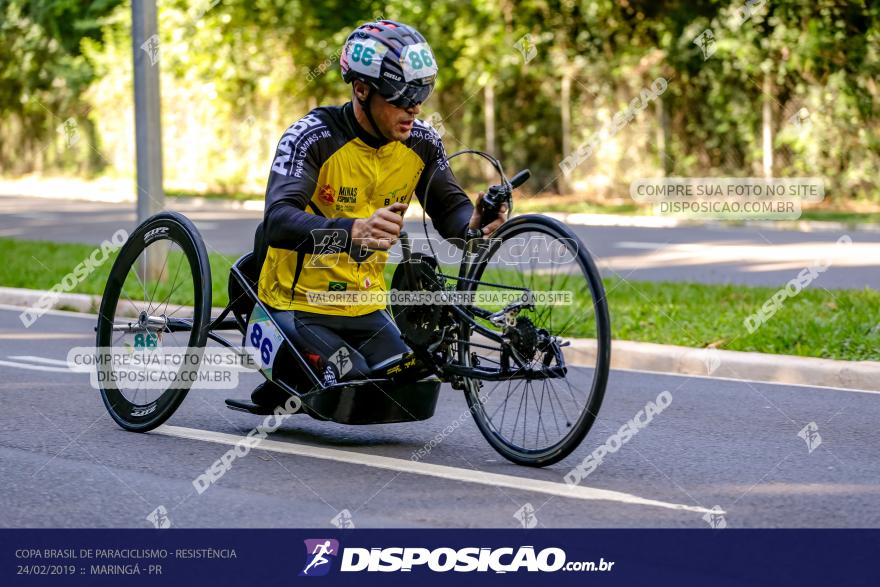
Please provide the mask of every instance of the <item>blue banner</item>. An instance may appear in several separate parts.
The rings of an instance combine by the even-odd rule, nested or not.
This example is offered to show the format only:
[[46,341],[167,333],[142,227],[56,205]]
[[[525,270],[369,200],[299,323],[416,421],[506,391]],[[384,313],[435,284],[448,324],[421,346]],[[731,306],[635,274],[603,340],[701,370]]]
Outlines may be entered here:
[[574,529],[492,530],[281,530],[217,529],[114,530],[104,529],[68,530],[0,529],[2,564],[0,582],[5,585],[308,585],[312,583],[374,585],[425,585],[472,584],[535,585],[638,585],[648,583],[709,586],[746,585],[879,585],[880,573],[876,554],[880,549],[880,530],[578,530]]

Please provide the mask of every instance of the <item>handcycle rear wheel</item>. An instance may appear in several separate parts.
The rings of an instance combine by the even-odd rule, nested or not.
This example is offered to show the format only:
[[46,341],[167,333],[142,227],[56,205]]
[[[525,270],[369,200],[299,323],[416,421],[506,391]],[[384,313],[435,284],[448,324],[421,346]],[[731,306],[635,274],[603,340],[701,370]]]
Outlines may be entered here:
[[[611,332],[606,296],[599,272],[586,248],[577,236],[562,223],[541,215],[522,215],[504,224],[491,238],[484,242],[465,280],[461,281],[459,289],[477,296],[516,290],[570,292],[570,305],[535,300],[534,308],[521,310],[516,317],[516,325],[507,327],[508,338],[532,368],[547,358],[535,346],[536,334],[546,341],[546,335],[558,337],[563,341],[578,339],[576,349],[572,345],[560,347],[567,369],[565,377],[528,380],[491,381],[468,377],[463,380],[467,402],[481,433],[502,456],[517,464],[538,467],[550,465],[568,456],[583,440],[596,418],[604,396],[610,362]],[[465,320],[460,320],[458,359],[466,367],[500,368],[502,362],[501,345],[474,334],[472,326]],[[478,323],[497,331],[500,326],[478,318]],[[486,307],[477,299],[476,306],[497,311],[503,306]]]
[[[103,402],[113,419],[125,430],[144,432],[154,429],[168,419],[181,404],[192,384],[193,373],[197,372],[206,342],[211,309],[211,271],[205,246],[195,226],[185,216],[174,212],[162,212],[149,218],[136,228],[121,249],[111,269],[101,302],[96,331],[96,346],[99,355],[117,357],[140,352],[143,356],[160,348],[181,349],[179,360],[172,358],[174,365],[180,365],[166,388],[162,380],[150,382],[155,373],[146,360],[139,361],[146,366],[128,369],[118,368],[113,361],[97,361],[97,376]],[[156,275],[147,275],[148,258],[155,255],[164,261]],[[175,320],[182,328],[169,328],[169,320]]]

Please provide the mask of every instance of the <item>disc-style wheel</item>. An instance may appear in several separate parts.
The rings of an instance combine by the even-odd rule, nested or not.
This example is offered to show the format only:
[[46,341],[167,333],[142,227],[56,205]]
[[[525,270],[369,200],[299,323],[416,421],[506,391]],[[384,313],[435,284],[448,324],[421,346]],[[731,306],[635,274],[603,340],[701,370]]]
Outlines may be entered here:
[[205,345],[211,309],[211,275],[207,252],[196,227],[183,214],[163,212],[149,218],[134,231],[120,250],[110,272],[101,303],[96,331],[97,362],[96,375],[104,403],[114,420],[126,430],[144,432],[157,427],[171,416],[183,400],[196,376]]

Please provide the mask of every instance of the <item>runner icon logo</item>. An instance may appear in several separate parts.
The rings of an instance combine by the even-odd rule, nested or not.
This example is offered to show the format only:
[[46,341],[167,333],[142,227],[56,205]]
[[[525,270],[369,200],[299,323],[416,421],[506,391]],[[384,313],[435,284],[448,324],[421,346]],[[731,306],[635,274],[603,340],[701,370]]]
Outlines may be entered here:
[[334,539],[306,539],[304,542],[307,556],[305,565],[299,576],[320,576],[327,575],[331,568],[331,562],[338,556],[339,550],[339,542]]

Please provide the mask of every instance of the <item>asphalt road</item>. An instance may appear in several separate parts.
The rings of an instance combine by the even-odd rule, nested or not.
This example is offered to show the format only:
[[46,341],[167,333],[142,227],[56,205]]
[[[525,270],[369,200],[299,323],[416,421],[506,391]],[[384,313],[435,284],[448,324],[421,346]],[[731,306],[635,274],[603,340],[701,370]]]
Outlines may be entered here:
[[[818,232],[814,233],[743,228],[701,227],[660,228],[573,226],[574,230],[590,250],[605,275],[616,275],[628,280],[669,281],[689,281],[703,283],[732,283],[780,287],[795,277],[804,267],[828,260],[832,265],[815,281],[817,288],[880,288],[880,232],[847,232],[853,244],[841,246],[834,244],[845,232]],[[27,239],[48,239],[60,242],[83,242],[98,244],[121,228],[131,231],[135,226],[134,204],[114,204],[32,198],[2,197],[0,201],[0,236]],[[168,206],[188,215],[200,229],[209,251],[238,254],[251,250],[254,230],[262,216],[262,212],[226,209],[219,205],[195,206],[168,199]],[[406,229],[412,236],[423,236],[422,222],[407,222]]]
[[[163,505],[172,527],[329,527],[343,509],[356,527],[520,527],[516,512],[525,506],[539,527],[709,527],[705,512],[720,505],[726,527],[880,527],[880,462],[875,456],[880,437],[876,414],[880,397],[874,393],[613,371],[600,418],[580,448],[565,461],[541,470],[516,467],[497,456],[477,431],[461,394],[445,386],[434,419],[417,423],[352,428],[294,415],[270,438],[272,442],[242,458],[213,486],[199,496],[191,483],[231,446],[205,440],[216,432],[242,438],[261,418],[228,410],[223,403],[225,396],[246,397],[260,376],[247,373],[235,391],[193,391],[166,426],[146,435],[125,432],[113,423],[86,375],[71,373],[63,366],[69,347],[93,343],[94,317],[61,313],[46,315],[25,331],[13,309],[0,309],[0,388],[4,397],[0,431],[0,525],[7,527],[152,527],[146,516]],[[583,481],[578,497],[553,494],[566,473],[664,390],[672,395],[671,405]],[[445,479],[408,466],[412,454],[438,435],[444,438],[421,462],[453,468]],[[816,426],[812,453],[798,433],[812,421]],[[474,483],[475,471],[498,474],[503,482]],[[460,424],[444,436],[444,429],[457,420]],[[536,488],[533,479],[550,483]]]

